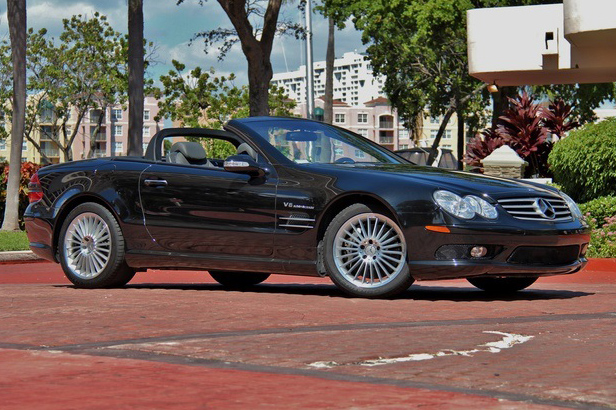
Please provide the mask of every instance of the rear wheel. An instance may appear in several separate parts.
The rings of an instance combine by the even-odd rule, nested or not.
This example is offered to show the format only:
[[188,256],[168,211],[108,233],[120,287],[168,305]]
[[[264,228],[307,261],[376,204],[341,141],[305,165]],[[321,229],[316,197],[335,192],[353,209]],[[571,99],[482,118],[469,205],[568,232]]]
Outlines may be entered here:
[[466,279],[474,286],[487,292],[503,294],[516,292],[524,289],[532,285],[537,279],[537,277],[521,277],[517,278],[511,277],[475,277]]
[[125,264],[125,243],[120,227],[113,214],[100,204],[94,203],[85,203],[78,206],[69,213],[62,226],[58,243],[60,263],[67,277],[75,286],[83,288],[103,288],[123,286],[131,280],[136,271]]
[[324,263],[331,280],[343,291],[354,296],[367,297],[385,297],[397,294],[409,288],[414,280],[410,274],[406,260],[407,251],[405,238],[397,223],[384,214],[363,204],[354,204],[341,211],[332,221],[326,231],[324,239]]
[[256,285],[266,280],[271,275],[267,273],[234,272],[216,271],[209,271],[212,278],[222,285],[231,288],[244,288]]

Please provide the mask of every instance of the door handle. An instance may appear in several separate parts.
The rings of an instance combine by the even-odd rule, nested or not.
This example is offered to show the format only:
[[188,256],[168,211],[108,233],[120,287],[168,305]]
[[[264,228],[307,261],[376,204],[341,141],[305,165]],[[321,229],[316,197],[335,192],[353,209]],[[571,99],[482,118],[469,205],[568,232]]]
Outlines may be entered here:
[[149,187],[159,187],[161,188],[167,186],[168,184],[166,180],[158,179],[145,179],[144,182],[145,185]]

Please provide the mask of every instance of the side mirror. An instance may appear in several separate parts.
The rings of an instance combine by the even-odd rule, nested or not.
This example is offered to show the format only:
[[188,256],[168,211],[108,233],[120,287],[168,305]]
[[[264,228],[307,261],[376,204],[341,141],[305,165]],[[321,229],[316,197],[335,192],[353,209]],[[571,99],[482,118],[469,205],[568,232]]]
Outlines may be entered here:
[[264,169],[260,167],[254,159],[248,155],[241,154],[239,155],[234,155],[227,158],[224,162],[224,169],[229,172],[245,174],[255,177],[263,177],[266,173]]

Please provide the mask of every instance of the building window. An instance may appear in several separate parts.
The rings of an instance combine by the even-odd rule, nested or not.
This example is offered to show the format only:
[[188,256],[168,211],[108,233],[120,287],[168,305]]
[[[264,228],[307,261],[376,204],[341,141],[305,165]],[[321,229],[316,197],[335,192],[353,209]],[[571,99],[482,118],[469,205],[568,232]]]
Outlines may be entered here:
[[440,122],[440,118],[438,117],[430,117],[430,123],[433,124],[439,124]]
[[360,159],[365,158],[365,154],[362,150],[356,149],[355,152],[355,158]]
[[22,144],[22,151],[26,151],[27,149],[27,141],[23,141]]
[[102,118],[101,123],[107,122],[105,120],[105,116],[103,111],[99,109],[92,109],[94,110],[90,110],[90,122],[93,123],[97,123],[99,119],[99,117],[102,113]]
[[345,121],[345,114],[336,113],[334,122],[339,123],[344,123]]
[[148,143],[142,143],[142,148],[144,154],[147,151]]
[[444,138],[447,139],[451,139],[452,137],[452,131],[448,129],[446,130],[445,131]]
[[114,145],[114,152],[117,153],[122,153],[123,151],[123,142],[121,141],[119,142],[115,142]]
[[359,129],[358,128],[357,133],[360,135],[364,137],[368,137],[368,129]]
[[123,134],[123,127],[120,125],[115,125],[112,127],[113,135],[116,136],[122,136]]
[[360,123],[367,123],[368,121],[368,114],[364,113],[359,113],[361,114],[358,114],[357,122]]
[[146,121],[150,120],[150,110],[144,110],[144,114],[143,119]]
[[122,109],[112,109],[111,112],[111,117],[112,121],[115,121],[122,120],[123,116],[123,114]]
[[143,137],[150,137],[150,127],[143,127],[143,134],[142,132]]
[[437,134],[438,134],[438,130],[437,129],[434,129],[430,130],[430,138],[436,138]]
[[407,149],[409,148],[409,144],[400,144],[399,147],[400,150]]
[[407,129],[400,129],[398,135],[399,133],[399,138],[403,138],[405,139],[409,138],[409,130]]
[[6,140],[4,139],[0,139],[0,150],[6,150]]

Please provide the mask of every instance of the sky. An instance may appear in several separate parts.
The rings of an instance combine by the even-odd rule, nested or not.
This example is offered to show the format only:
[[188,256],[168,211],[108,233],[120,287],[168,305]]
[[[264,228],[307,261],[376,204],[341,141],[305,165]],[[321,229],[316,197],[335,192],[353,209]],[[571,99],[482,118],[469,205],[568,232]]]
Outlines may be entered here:
[[[144,35],[147,40],[154,42],[156,49],[155,57],[156,63],[149,71],[150,77],[156,80],[171,69],[171,60],[175,59],[185,64],[188,70],[198,66],[208,69],[214,67],[217,75],[227,75],[233,72],[237,78],[234,84],[239,85],[247,84],[247,64],[239,45],[235,45],[223,62],[218,61],[218,52],[214,48],[206,55],[202,41],[197,40],[191,44],[191,39],[195,33],[220,27],[232,28],[231,24],[218,2],[214,0],[205,1],[202,7],[197,0],[186,0],[179,6],[176,0],[144,0]],[[50,36],[57,38],[62,30],[62,20],[78,14],[91,17],[95,11],[107,16],[113,28],[123,33],[127,33],[127,0],[27,0],[27,12],[28,26],[35,29],[46,28]],[[297,70],[304,61],[304,49],[303,42],[290,36],[275,39],[272,55],[274,73]],[[344,52],[354,51],[363,52],[366,47],[362,44],[360,32],[356,31],[351,22],[342,30],[336,31],[336,57],[341,57]],[[325,60],[328,27],[327,21],[317,14],[313,14],[313,44],[315,61]],[[297,0],[282,8],[281,18],[297,22],[301,19]],[[0,38],[9,38],[6,11],[6,2],[2,1],[0,5]],[[319,3],[313,0],[313,6]]]

